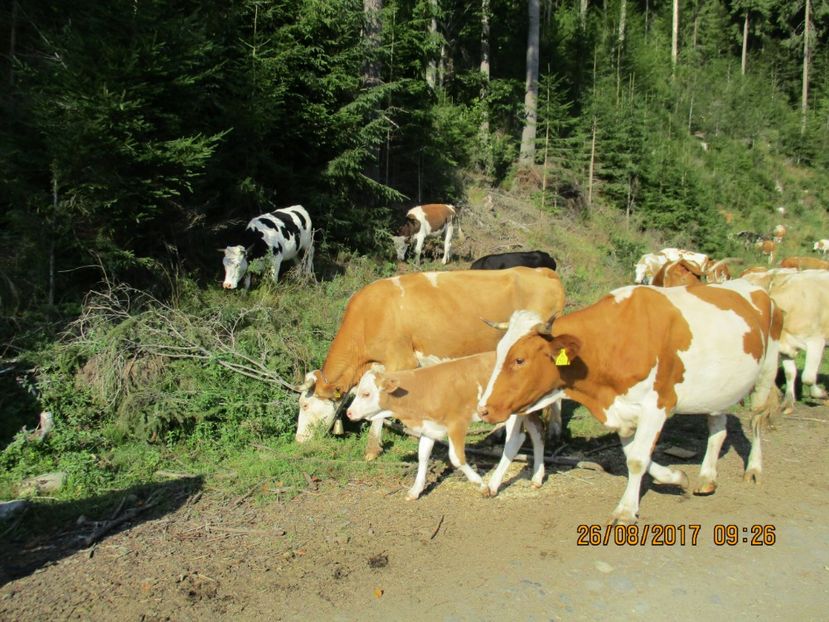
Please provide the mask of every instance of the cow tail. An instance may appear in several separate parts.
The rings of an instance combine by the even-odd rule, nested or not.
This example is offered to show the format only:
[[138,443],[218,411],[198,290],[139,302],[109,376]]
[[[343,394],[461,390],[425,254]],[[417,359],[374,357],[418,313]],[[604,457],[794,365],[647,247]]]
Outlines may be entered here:
[[770,299],[770,322],[765,355],[752,398],[752,431],[755,436],[762,430],[769,426],[773,417],[777,417],[781,411],[781,403],[780,392],[775,383],[779,362],[779,341],[781,336],[783,319],[781,310]]

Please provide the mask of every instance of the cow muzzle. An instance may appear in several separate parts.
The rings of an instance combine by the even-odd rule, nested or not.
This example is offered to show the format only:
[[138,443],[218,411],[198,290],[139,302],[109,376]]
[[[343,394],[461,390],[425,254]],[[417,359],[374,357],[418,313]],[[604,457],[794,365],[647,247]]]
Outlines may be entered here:
[[226,289],[234,289],[235,287],[236,286],[226,280],[223,284],[223,288]]
[[489,415],[490,415],[488,407],[484,405],[479,405],[477,408],[477,412],[481,419],[485,422],[489,422]]

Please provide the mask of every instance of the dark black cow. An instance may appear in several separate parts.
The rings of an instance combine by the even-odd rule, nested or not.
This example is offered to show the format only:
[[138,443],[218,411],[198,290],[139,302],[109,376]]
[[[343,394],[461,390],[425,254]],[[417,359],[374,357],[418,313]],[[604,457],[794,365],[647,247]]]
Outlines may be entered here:
[[251,274],[247,273],[249,262],[265,257],[270,253],[273,280],[276,282],[282,261],[296,258],[300,250],[304,251],[301,265],[304,272],[310,274],[313,269],[313,229],[308,212],[299,204],[255,217],[248,224],[240,239],[241,244],[230,245],[223,249],[225,273],[223,284],[224,289],[235,289],[244,276],[245,289],[249,286]]
[[477,270],[493,270],[506,269],[520,266],[524,266],[532,268],[541,267],[545,267],[554,270],[556,269],[556,261],[547,253],[543,251],[527,251],[525,252],[511,252],[487,255],[476,260],[471,264],[470,269]]

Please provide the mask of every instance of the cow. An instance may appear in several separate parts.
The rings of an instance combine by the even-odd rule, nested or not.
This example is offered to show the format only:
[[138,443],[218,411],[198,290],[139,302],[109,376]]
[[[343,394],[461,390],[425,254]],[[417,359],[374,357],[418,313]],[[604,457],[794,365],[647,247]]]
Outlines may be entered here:
[[534,459],[533,487],[541,487],[544,475],[544,443],[541,431],[541,421],[534,413],[520,418],[516,415],[508,420],[506,441],[502,458],[488,485],[484,485],[480,476],[466,461],[464,448],[467,431],[471,422],[479,420],[476,412],[477,400],[494,367],[496,354],[492,351],[443,362],[432,366],[396,372],[367,371],[357,385],[354,398],[346,413],[349,420],[397,418],[420,436],[418,452],[418,469],[414,484],[408,491],[407,500],[416,500],[425,488],[428,462],[435,441],[448,437],[450,463],[465,475],[470,482],[479,486],[483,496],[495,496],[505,473],[524,441],[525,436],[520,430],[522,423],[532,439]]
[[763,234],[748,230],[742,230],[733,235],[732,237],[738,240],[740,240],[745,248],[750,248],[760,241],[764,239]]
[[[558,275],[550,269],[519,267],[505,270],[481,271],[418,272],[377,280],[355,293],[347,304],[341,325],[333,340],[322,368],[308,373],[300,388],[299,412],[296,440],[302,443],[310,438],[314,427],[331,428],[339,403],[373,364],[382,364],[388,372],[413,368],[494,349],[500,337],[499,331],[480,325],[481,316],[507,319],[515,309],[528,308],[542,314],[560,311],[564,304],[564,291]],[[382,420],[372,423],[366,454],[366,459],[372,459],[381,453]]]
[[795,358],[799,350],[805,350],[806,354],[802,378],[803,385],[807,387],[812,398],[825,399],[828,393],[816,381],[826,341],[829,336],[829,272],[822,270],[807,270],[800,272],[790,269],[780,269],[743,276],[748,281],[765,288],[776,305],[783,313],[783,324],[780,345],[782,364],[786,380],[784,411],[792,411],[796,400],[795,383],[797,372]]
[[812,257],[786,257],[781,261],[780,266],[782,268],[793,268],[799,270],[815,269],[816,270],[829,270],[829,261],[824,260]]
[[813,246],[813,250],[821,252],[825,256],[829,251],[829,239],[822,239],[815,242]]
[[651,284],[655,286],[666,287],[683,286],[692,286],[702,283],[703,279],[709,283],[721,283],[731,278],[728,262],[740,260],[736,258],[726,258],[718,261],[708,260],[708,267],[704,270],[697,264],[684,259],[669,262],[663,265],[654,277]]
[[770,265],[773,263],[778,244],[772,240],[761,239],[755,242],[755,250],[763,255],[768,255],[768,264]]
[[241,237],[240,244],[229,245],[220,251],[224,253],[223,261],[225,272],[223,283],[224,289],[235,289],[244,276],[244,289],[249,289],[251,275],[248,270],[249,264],[256,260],[265,258],[269,259],[274,283],[276,284],[280,267],[283,261],[297,258],[300,251],[304,253],[300,265],[304,273],[313,274],[313,230],[309,213],[300,205],[294,205],[255,217],[248,224]]
[[392,237],[398,259],[404,262],[409,247],[414,239],[415,245],[415,262],[419,264],[423,245],[427,236],[437,236],[445,231],[444,244],[444,251],[442,262],[445,266],[448,260],[451,248],[451,241],[456,213],[455,206],[448,204],[426,204],[414,207],[407,212],[407,222],[398,230],[398,234]]
[[774,227],[772,234],[773,241],[777,243],[777,244],[781,244],[787,232],[787,228],[781,224],[779,224]]
[[543,267],[555,270],[557,266],[555,259],[547,253],[543,251],[525,251],[521,252],[511,252],[487,255],[477,259],[470,265],[470,270],[497,270],[510,268],[520,266],[524,266],[534,268],[539,267]]
[[710,260],[706,254],[675,248],[665,248],[655,253],[650,253],[643,255],[635,265],[635,275],[634,282],[638,284],[647,284],[651,282],[661,267],[669,262],[682,260],[686,260],[697,264],[702,268],[706,268]]
[[758,481],[762,471],[760,428],[780,405],[774,383],[782,316],[764,290],[741,279],[722,284],[693,287],[657,288],[642,285],[619,288],[592,305],[545,324],[537,313],[522,310],[514,313],[498,346],[495,369],[479,402],[478,412],[483,420],[492,423],[506,419],[510,414],[535,410],[563,396],[585,405],[594,417],[619,434],[629,470],[627,487],[610,520],[614,523],[632,523],[637,520],[641,480],[646,470],[657,483],[687,486],[688,479],[684,472],[667,468],[652,461],[652,452],[667,416],[674,414],[708,414],[709,440],[700,471],[701,483],[696,494],[711,494],[716,490],[717,460],[726,432],[726,410],[753,391],[752,441],[745,479]]

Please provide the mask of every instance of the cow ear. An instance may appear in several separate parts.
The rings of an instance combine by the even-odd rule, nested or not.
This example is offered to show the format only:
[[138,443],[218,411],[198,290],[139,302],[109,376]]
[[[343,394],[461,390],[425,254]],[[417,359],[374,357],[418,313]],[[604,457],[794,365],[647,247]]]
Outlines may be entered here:
[[383,375],[378,375],[377,379],[380,390],[386,393],[392,393],[399,388],[399,380],[395,378],[390,377]]
[[549,356],[557,366],[568,366],[578,355],[581,348],[581,342],[577,337],[570,335],[561,335],[554,338],[550,343]]

